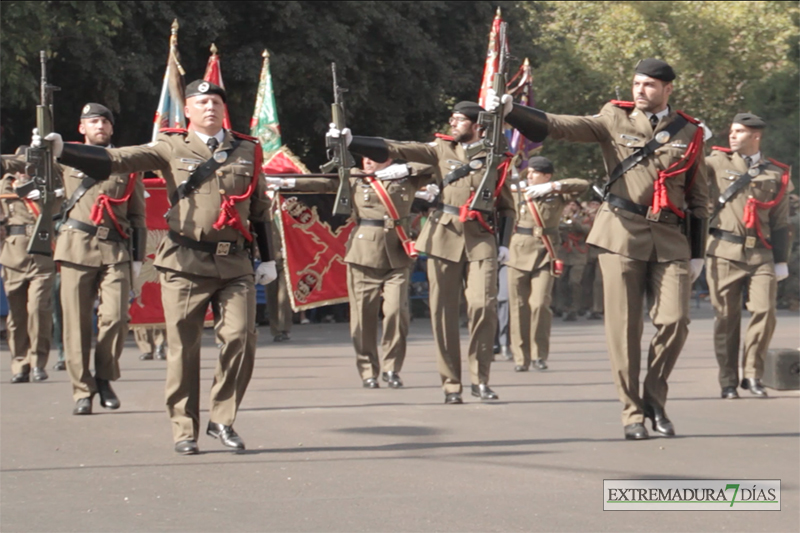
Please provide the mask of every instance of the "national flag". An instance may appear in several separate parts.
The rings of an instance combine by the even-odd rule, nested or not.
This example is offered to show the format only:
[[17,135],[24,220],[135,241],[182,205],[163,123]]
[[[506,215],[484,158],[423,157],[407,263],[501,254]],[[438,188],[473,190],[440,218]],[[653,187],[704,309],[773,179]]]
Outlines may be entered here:
[[183,78],[185,72],[180,62],[180,56],[178,50],[178,33],[179,25],[176,18],[171,25],[170,45],[168,59],[163,81],[161,93],[154,120],[154,125],[151,140],[155,141],[161,129],[166,128],[186,128],[186,121],[184,113],[184,105],[185,83]]
[[[510,81],[508,85],[507,93],[513,95],[517,104],[532,107],[534,106],[533,93],[533,79],[529,59],[526,58],[518,71]],[[528,160],[533,154],[542,144],[528,140],[516,129],[509,128],[506,132],[506,137],[508,142],[509,150],[512,154],[520,154],[520,170],[526,168]]]
[[485,108],[487,103],[488,93],[492,86],[494,76],[499,67],[500,53],[507,51],[507,42],[500,43],[501,27],[503,23],[500,7],[498,8],[493,22],[489,36],[489,41],[483,76],[480,90],[478,103]]
[[250,124],[251,136],[258,138],[261,144],[264,156],[263,160],[265,165],[280,148],[282,143],[270,69],[268,51],[264,50],[262,54],[263,59],[254,111]]
[[[223,89],[225,88],[223,80],[222,81],[220,60],[216,46],[212,43],[211,48],[210,46],[211,55],[208,60],[206,70],[203,79],[217,85]],[[223,128],[230,130],[232,129],[228,111],[227,105],[224,105],[224,109]]]

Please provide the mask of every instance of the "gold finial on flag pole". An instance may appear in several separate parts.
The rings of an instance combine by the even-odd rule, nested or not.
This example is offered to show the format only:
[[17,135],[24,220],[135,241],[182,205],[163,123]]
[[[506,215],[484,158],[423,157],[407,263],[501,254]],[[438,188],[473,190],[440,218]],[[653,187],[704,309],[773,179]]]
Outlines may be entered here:
[[502,17],[501,13],[501,9],[499,6],[496,11],[496,18],[500,18]]
[[177,35],[177,34],[179,28],[179,24],[177,19],[178,18],[174,19],[171,25],[171,31],[172,35]]
[[212,43],[210,47],[210,51],[212,54],[213,55],[217,55],[218,51],[217,47],[216,47],[215,43]]

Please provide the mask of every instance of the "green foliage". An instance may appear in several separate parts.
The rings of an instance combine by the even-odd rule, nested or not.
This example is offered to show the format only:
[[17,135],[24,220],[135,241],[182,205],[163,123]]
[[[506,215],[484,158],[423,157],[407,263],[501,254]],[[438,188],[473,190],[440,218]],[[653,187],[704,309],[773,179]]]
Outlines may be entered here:
[[358,134],[425,140],[446,123],[449,102],[477,98],[489,31],[496,7],[500,4],[510,25],[511,50],[522,58],[532,51],[529,13],[510,2],[191,2],[3,2],[0,22],[3,75],[0,80],[2,95],[3,154],[28,140],[34,117],[38,79],[38,50],[43,47],[53,52],[51,79],[63,88],[56,96],[56,128],[70,140],[80,140],[76,130],[79,110],[86,101],[100,101],[117,113],[116,145],[148,142],[167,55],[170,24],[174,17],[180,21],[179,47],[188,82],[203,75],[212,41],[219,49],[233,128],[247,133],[256,95],[262,50],[269,49],[283,141],[313,169],[325,160],[324,133],[330,120],[331,87],[330,62],[335,61],[344,86],[350,89],[345,96],[349,126]]
[[[570,2],[544,2],[544,14],[534,13],[540,22],[540,38],[534,42],[544,50],[534,74],[537,104],[547,111],[574,114],[595,114],[607,100],[615,98],[617,86],[622,99],[629,100],[633,68],[638,60],[647,57],[663,58],[674,67],[678,76],[671,104],[704,121],[716,135],[707,143],[727,146],[727,133],[731,118],[738,112],[749,111],[762,116],[770,125],[765,136],[765,153],[793,166],[796,180],[800,139],[798,108],[800,103],[798,66],[799,10],[794,2]],[[543,152],[556,160],[561,175],[601,178],[604,173],[599,150],[595,147],[547,141]]]

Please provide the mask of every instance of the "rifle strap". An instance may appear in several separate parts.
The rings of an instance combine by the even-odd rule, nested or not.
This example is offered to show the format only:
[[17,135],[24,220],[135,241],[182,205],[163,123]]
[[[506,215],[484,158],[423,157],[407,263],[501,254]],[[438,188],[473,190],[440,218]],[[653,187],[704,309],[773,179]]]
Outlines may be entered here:
[[[686,126],[689,122],[686,118],[679,114],[674,121],[669,124],[665,129],[661,131],[643,147],[639,149],[622,161],[613,169],[609,176],[609,180],[603,188],[604,197],[608,195],[612,185],[626,173],[655,152],[659,148],[670,141],[676,134]],[[664,139],[664,141],[660,143],[659,138]]]
[[410,258],[414,259],[419,255],[415,248],[415,243],[407,234],[404,227],[400,223],[401,218],[397,209],[390,195],[382,183],[378,180],[367,176],[366,180],[375,191],[379,199],[383,205],[392,221],[392,223],[405,252]]
[[[223,158],[219,161],[213,156],[202,164],[182,183],[175,190],[170,197],[170,204],[173,208],[181,199],[185,198],[200,188],[205,182],[209,180],[220,167],[227,161],[227,157]],[[240,139],[234,138],[230,149],[222,153],[235,151],[240,143]]]

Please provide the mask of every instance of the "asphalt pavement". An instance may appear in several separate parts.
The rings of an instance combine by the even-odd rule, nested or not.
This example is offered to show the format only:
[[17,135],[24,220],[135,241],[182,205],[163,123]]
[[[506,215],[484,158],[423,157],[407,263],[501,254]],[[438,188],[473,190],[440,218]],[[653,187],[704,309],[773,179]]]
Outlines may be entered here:
[[[164,404],[165,362],[140,360],[131,335],[121,358],[122,378],[114,384],[123,406],[117,411],[103,410],[95,399],[93,416],[74,416],[68,375],[48,369],[50,379],[44,383],[11,384],[6,345],[0,379],[0,531],[48,532],[143,531],[219,532],[280,531],[302,532],[345,531],[695,531],[798,532],[800,526],[800,391],[769,391],[769,399],[756,399],[743,390],[741,400],[720,400],[712,342],[712,314],[706,301],[693,311],[689,340],[671,377],[667,410],[679,436],[636,442],[625,441],[601,321],[554,322],[549,371],[514,373],[513,363],[498,361],[492,365],[491,384],[501,400],[483,403],[465,391],[465,405],[443,405],[429,321],[413,320],[401,389],[362,389],[346,324],[295,325],[290,342],[273,344],[268,327],[261,327],[255,372],[234,428],[247,443],[247,453],[233,454],[209,436],[199,437],[200,456],[176,456]],[[603,511],[603,479],[781,479],[781,511]],[[781,311],[772,347],[795,348],[800,344],[799,314]],[[207,421],[207,398],[216,359],[213,330],[206,330],[202,355],[203,429]],[[643,354],[654,328],[647,323],[643,338]],[[466,329],[462,329],[462,359],[466,351]],[[469,383],[466,361],[461,376]]]

